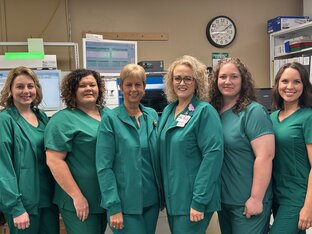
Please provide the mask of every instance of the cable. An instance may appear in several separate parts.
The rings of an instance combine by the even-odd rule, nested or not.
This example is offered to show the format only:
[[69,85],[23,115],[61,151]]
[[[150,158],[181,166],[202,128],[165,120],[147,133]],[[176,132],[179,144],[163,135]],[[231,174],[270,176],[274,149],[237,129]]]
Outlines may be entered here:
[[49,20],[47,24],[44,28],[42,32],[40,33],[38,37],[39,37],[41,38],[49,26],[53,19],[56,13],[60,6],[62,0],[59,0],[59,1]]

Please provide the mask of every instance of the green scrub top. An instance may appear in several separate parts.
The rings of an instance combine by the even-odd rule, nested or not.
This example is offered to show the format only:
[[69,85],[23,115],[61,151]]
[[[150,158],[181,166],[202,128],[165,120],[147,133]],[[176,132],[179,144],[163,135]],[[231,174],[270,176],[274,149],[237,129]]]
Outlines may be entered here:
[[[145,150],[142,151],[141,139],[144,146],[144,138],[145,131],[141,125],[143,134],[138,131],[136,123],[132,120],[125,109],[124,105],[120,105],[103,117],[99,128],[97,145],[96,146],[96,163],[98,176],[102,195],[101,206],[107,209],[108,216],[120,212],[131,215],[136,214],[143,214],[144,202],[150,202],[144,197],[146,192],[153,193],[153,190],[148,192],[144,188],[153,188],[155,184],[157,186],[156,195],[160,206],[162,203],[162,191],[159,160],[158,156],[157,131],[157,126],[158,116],[156,111],[140,104],[140,108],[146,121],[147,142],[150,156],[150,163]],[[151,170],[150,172],[145,174],[146,169]],[[155,195],[150,194],[147,196],[151,197]],[[154,175],[155,181],[151,180]],[[148,168],[142,168],[147,165]],[[144,184],[150,182],[153,184]]]
[[[189,215],[190,207],[201,212],[212,212],[220,209],[220,189],[221,183],[220,178],[220,174],[223,158],[223,140],[221,123],[218,113],[209,103],[199,100],[194,96],[188,106],[174,120],[174,114],[177,102],[169,104],[163,111],[159,126],[159,145],[161,165],[165,195],[166,208],[169,215]],[[179,123],[178,119],[184,119]]]
[[[263,106],[256,102],[251,102],[244,111],[242,111],[237,114],[233,112],[233,108],[230,109],[221,114],[221,119],[223,130],[225,151],[222,172],[222,189],[221,196],[222,203],[232,205],[244,205],[250,196],[253,178],[253,171],[255,156],[250,142],[261,136],[268,134],[273,134],[272,124],[269,115]],[[263,202],[267,202],[272,196],[271,182],[266,192]]]
[[275,151],[275,157],[273,161],[273,185],[274,199],[277,204],[303,206],[307,190],[308,179],[311,168],[307,153],[306,144],[312,144],[312,108],[301,108],[280,122],[278,117],[280,110],[276,111],[271,114],[275,136],[275,142],[276,146]]
[[[97,130],[100,122],[77,108],[74,109],[66,108],[53,115],[46,128],[44,139],[46,148],[58,151],[67,152],[65,160],[74,179],[81,191],[88,201],[90,213],[101,213],[105,211],[100,206],[100,191],[96,172],[95,161],[95,149],[97,137]],[[72,211],[75,211],[72,198],[56,183],[54,202],[61,208]],[[102,118],[108,110],[107,108],[102,110],[101,114]]]
[[135,119],[135,117],[131,117],[133,120],[137,128],[138,133],[140,138],[141,154],[142,169],[143,197],[143,207],[147,207],[157,203],[158,201],[158,194],[156,181],[152,165],[152,161],[150,151],[148,146],[147,131],[147,126],[146,122],[147,118],[146,114],[144,114],[139,117],[140,127],[138,127],[137,122]]
[[35,127],[30,124],[24,119],[23,120],[28,129],[27,134],[32,141],[35,149],[37,153],[37,155],[39,155],[38,159],[39,167],[39,172],[40,194],[40,208],[49,207],[51,204],[52,198],[54,191],[54,186],[55,182],[53,177],[46,163],[46,157],[44,147],[44,135],[45,125],[40,119],[38,127]]
[[14,105],[10,105],[0,113],[0,153],[1,157],[0,174],[0,210],[7,214],[12,215],[15,217],[20,215],[26,211],[30,214],[38,214],[38,208],[48,206],[52,203],[51,198],[54,186],[54,181],[45,163],[45,156],[42,145],[42,131],[49,120],[46,115],[37,109],[33,108],[33,111],[36,115],[40,124],[37,129],[32,126],[21,116]]

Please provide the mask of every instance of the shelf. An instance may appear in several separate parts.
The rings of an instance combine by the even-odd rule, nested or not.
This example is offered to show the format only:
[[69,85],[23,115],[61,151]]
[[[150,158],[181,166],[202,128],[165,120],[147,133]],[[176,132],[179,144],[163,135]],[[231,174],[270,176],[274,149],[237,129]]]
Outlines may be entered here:
[[312,47],[304,49],[298,51],[287,53],[282,55],[274,56],[274,59],[280,59],[284,58],[291,57],[294,55],[305,55],[309,54],[308,55],[312,54]]
[[283,46],[285,41],[301,36],[312,36],[312,22],[302,24],[298,25],[298,26],[272,33],[269,35],[270,41],[270,82],[271,86],[273,85],[274,77],[277,72],[279,68],[279,64],[282,64],[289,61],[306,61],[306,56],[311,58],[308,60],[312,60],[312,47],[303,49],[299,51],[292,52],[283,54],[284,53],[280,53],[277,55],[275,55],[275,52],[282,52],[283,50]]
[[[74,55],[75,69],[78,69],[79,67],[79,56],[78,43],[68,42],[43,42],[43,45],[46,46],[66,47],[72,47],[74,50]],[[0,42],[0,46],[28,46],[28,42]]]
[[312,22],[306,22],[308,23],[301,24],[295,27],[287,28],[289,29],[284,29],[280,31],[275,32],[270,34],[270,36],[276,37],[281,36],[285,36],[287,34],[296,34],[299,32],[297,31],[305,30],[309,28],[311,28],[310,30],[312,30],[312,26]]

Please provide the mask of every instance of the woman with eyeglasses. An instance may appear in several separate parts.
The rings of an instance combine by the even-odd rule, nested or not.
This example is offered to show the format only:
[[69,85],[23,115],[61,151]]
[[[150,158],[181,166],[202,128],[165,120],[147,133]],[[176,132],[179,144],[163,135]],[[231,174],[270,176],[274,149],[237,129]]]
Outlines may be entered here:
[[246,66],[237,58],[226,58],[218,62],[214,69],[214,74],[209,84],[209,92],[211,103],[219,112],[223,129],[225,151],[222,170],[221,203],[222,209],[218,213],[221,233],[242,234],[267,234],[268,230],[272,200],[271,176],[272,168],[272,162],[274,155],[274,138],[271,120],[267,112],[263,106],[256,102],[255,90],[251,74]]
[[166,206],[171,233],[176,234],[204,234],[207,228],[213,212],[220,209],[220,174],[223,157],[223,137],[220,119],[217,112],[207,101],[208,78],[206,66],[199,61],[195,57],[185,55],[172,63],[165,78],[165,93],[170,104],[164,109],[159,126],[159,138],[161,167],[163,179]]

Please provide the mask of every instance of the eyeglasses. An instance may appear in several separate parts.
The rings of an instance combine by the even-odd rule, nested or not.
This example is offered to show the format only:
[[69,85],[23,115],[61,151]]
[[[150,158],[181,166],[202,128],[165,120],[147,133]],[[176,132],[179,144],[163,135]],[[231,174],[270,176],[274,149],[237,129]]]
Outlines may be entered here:
[[189,85],[190,84],[193,82],[194,78],[190,76],[183,76],[185,77],[178,76],[174,76],[173,78],[174,82],[177,82],[175,83],[180,84],[182,81],[182,79],[184,83]]

